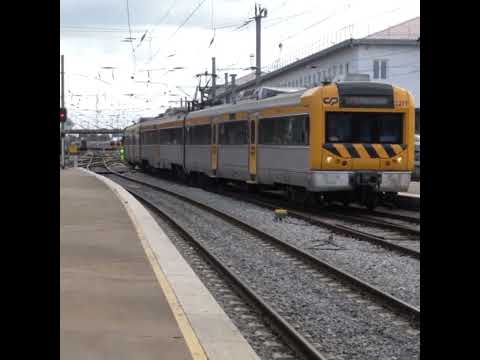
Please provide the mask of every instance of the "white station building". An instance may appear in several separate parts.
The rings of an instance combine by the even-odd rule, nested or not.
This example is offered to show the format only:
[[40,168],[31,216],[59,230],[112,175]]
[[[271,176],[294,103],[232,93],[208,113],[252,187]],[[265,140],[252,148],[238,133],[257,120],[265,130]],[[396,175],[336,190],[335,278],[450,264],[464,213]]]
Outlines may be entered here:
[[[261,86],[270,87],[277,87],[308,88],[317,86],[324,81],[338,82],[355,77],[377,82],[390,83],[410,90],[415,98],[417,111],[416,132],[420,134],[420,17],[418,17],[360,39],[348,39],[276,70],[262,75]],[[255,88],[255,79],[252,73],[236,81],[236,93],[244,92]],[[230,102],[231,87],[217,86],[217,98],[225,102]]]

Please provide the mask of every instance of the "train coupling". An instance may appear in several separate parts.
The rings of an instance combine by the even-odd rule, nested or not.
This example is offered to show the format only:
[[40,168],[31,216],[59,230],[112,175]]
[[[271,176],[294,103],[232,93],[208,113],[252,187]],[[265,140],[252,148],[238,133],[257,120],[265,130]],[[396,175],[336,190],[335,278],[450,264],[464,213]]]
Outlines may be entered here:
[[372,191],[376,191],[380,188],[381,180],[382,179],[381,174],[375,171],[365,171],[361,172],[357,172],[353,174],[350,179],[350,182],[353,188],[357,189],[360,188],[367,188]]
[[382,177],[378,172],[372,171],[363,171],[352,174],[354,175],[350,179],[352,187],[356,190],[357,198],[361,204],[372,210],[376,207],[378,200],[378,195],[380,187]]

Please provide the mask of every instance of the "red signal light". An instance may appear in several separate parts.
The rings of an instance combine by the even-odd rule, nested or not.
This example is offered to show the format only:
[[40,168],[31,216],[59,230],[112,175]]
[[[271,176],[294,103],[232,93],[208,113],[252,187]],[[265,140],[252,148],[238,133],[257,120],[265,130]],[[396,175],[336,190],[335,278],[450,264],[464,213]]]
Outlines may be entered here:
[[67,117],[67,112],[66,108],[60,108],[60,122],[65,122]]

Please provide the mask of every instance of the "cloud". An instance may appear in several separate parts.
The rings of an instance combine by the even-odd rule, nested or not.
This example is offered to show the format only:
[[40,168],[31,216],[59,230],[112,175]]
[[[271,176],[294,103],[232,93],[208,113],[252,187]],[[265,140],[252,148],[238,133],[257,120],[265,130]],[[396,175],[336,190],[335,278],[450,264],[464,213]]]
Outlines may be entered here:
[[[80,25],[127,26],[127,14],[126,1],[110,0],[81,0],[61,0],[61,25]],[[130,0],[129,4],[130,12],[130,22],[133,27],[140,27],[151,24],[157,24],[166,14],[171,7],[170,14],[164,19],[163,24],[179,24],[188,17],[201,0],[197,1],[187,0],[150,0],[134,1]],[[215,23],[220,24],[242,22],[251,6],[253,12],[253,3],[240,1],[226,0],[214,0],[214,9]],[[189,27],[210,26],[211,22],[211,0],[206,0],[185,26]]]

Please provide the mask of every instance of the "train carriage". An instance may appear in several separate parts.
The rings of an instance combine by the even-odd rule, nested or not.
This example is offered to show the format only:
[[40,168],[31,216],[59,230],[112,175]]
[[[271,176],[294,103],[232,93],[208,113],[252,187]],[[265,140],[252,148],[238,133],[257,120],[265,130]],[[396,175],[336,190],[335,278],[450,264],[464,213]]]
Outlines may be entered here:
[[132,164],[141,164],[140,157],[140,124],[136,124],[131,126],[130,126],[125,129],[124,138],[125,159]]
[[[251,100],[234,104],[228,104],[168,117],[162,120],[151,120],[139,125],[144,133],[157,126],[158,136],[147,141],[160,145],[163,132],[170,129],[170,142],[175,142],[175,149],[172,153],[172,146],[155,148],[145,159],[151,167],[170,168],[195,177],[201,176],[219,180],[232,180],[286,189],[292,198],[309,198],[348,201],[357,200],[373,208],[380,193],[392,194],[407,190],[414,165],[414,99],[407,90],[392,85],[367,82],[345,82],[322,86],[289,94],[284,94],[262,100]],[[142,153],[149,145],[139,142]]]

